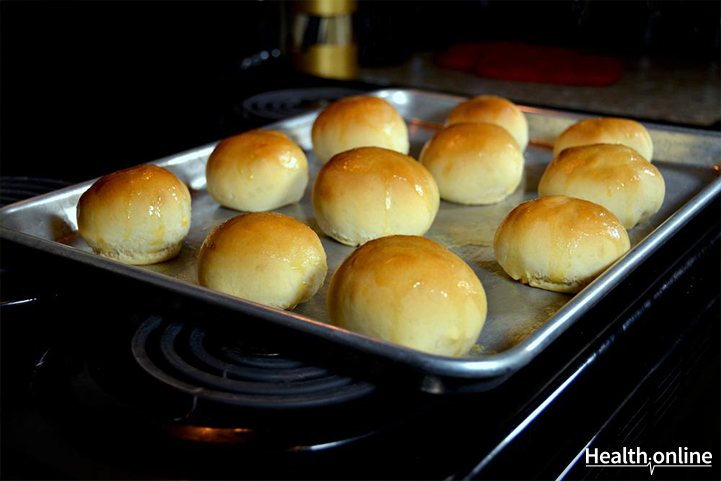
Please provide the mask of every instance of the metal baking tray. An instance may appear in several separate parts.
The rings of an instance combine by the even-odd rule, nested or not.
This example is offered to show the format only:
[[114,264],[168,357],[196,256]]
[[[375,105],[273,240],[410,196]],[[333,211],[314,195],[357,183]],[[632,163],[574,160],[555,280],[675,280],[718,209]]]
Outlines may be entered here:
[[[667,190],[662,209],[648,221],[630,231],[632,250],[576,296],[527,287],[510,279],[496,262],[492,248],[493,235],[500,221],[517,203],[537,197],[537,183],[552,155],[550,148],[555,138],[569,125],[586,116],[521,106],[527,117],[532,140],[525,154],[524,181],[511,196],[498,204],[487,206],[464,206],[442,202],[435,222],[426,236],[452,249],[472,267],[484,285],[488,300],[488,317],[480,337],[470,353],[460,358],[436,356],[328,326],[324,300],[332,273],[353,250],[324,236],[315,222],[310,201],[311,187],[321,165],[312,152],[310,131],[317,112],[274,123],[265,127],[284,131],[308,153],[311,181],[301,202],[276,210],[296,218],[318,231],[327,254],[329,271],[324,286],[313,299],[287,313],[207,289],[197,285],[196,256],[204,239],[211,229],[239,213],[219,206],[207,193],[204,174],[206,162],[216,142],[153,162],[174,172],[189,186],[192,194],[192,227],[178,258],[155,266],[129,266],[95,255],[77,233],[76,203],[92,180],[0,209],[0,235],[22,244],[156,285],[195,299],[199,299],[285,327],[291,336],[299,330],[372,363],[411,370],[419,381],[418,386],[426,391],[443,392],[448,379],[455,385],[500,381],[531,361],[567,328],[582,319],[585,313],[720,192],[721,134],[647,124],[655,147],[654,163],[663,174]],[[449,111],[466,98],[417,90],[389,89],[371,93],[390,101],[408,122],[412,156],[418,158],[421,148],[443,122]]]

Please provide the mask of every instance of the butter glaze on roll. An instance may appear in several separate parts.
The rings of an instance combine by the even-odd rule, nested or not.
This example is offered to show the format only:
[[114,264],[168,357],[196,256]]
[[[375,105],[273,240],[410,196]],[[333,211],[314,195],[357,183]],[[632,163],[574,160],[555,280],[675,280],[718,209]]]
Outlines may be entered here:
[[339,100],[331,104],[320,113],[312,127],[312,139],[314,151],[321,162],[326,163],[336,154],[359,147],[372,146],[393,150],[408,155],[410,146],[408,130],[404,120],[391,104],[385,100],[377,97],[367,96],[355,96]]
[[248,300],[280,309],[290,309],[312,297],[322,287],[327,271],[326,254],[316,233],[306,225],[289,216],[275,213],[250,213],[237,216],[220,225],[209,234],[202,245],[198,258],[198,282],[203,286]]
[[438,211],[440,200],[438,187],[431,173],[413,158],[391,150],[374,147],[363,147],[338,154],[320,169],[313,188],[312,203],[316,221],[324,233],[344,244],[355,246],[376,238],[397,234],[422,235],[429,229]]
[[495,125],[482,123],[453,124],[439,131],[425,145],[420,156],[420,161],[433,175],[437,182],[442,199],[457,203],[471,205],[491,204],[503,200],[516,189],[522,178],[524,161],[522,153],[513,137],[503,128]]
[[187,186],[167,169],[151,164],[144,164],[107,175],[99,179],[80,197],[77,209],[77,217],[79,233],[95,253],[130,265],[146,265],[162,262],[174,257],[179,253],[184,239],[189,232],[191,217],[191,198]]
[[297,202],[302,198],[309,180],[307,160],[304,151],[282,132],[270,130],[252,130],[226,139],[219,143],[209,157],[206,169],[207,189],[212,198],[225,207],[237,210],[254,212],[271,210]]
[[539,196],[555,195],[559,194],[586,200],[602,205],[613,213],[622,223],[626,229],[630,229],[649,218],[659,210],[663,202],[665,194],[665,182],[659,170],[634,150],[622,145],[599,144],[566,149],[548,165],[539,183]]
[[494,251],[497,261],[510,277],[525,284],[552,291],[574,293],[580,291],[630,249],[629,236],[622,224],[610,211],[599,205],[583,200],[559,195],[545,197],[521,203],[506,216],[496,231],[494,242]]
[[653,156],[653,144],[647,129],[638,122],[627,119],[606,117],[608,118],[595,118],[582,120],[567,128],[557,139],[554,144],[554,158],[565,149],[572,147],[597,144],[621,144],[636,150],[640,155],[650,162]]
[[471,122],[490,123],[504,128],[516,141],[523,152],[527,147],[529,136],[527,121],[522,111],[513,103],[505,98],[489,95],[478,96],[461,103],[451,111],[445,125]]
[[327,297],[327,310],[332,324],[355,332],[437,355],[458,356],[465,354],[476,343],[485,322],[487,311],[487,300],[482,284],[470,267],[461,259],[443,246],[423,237],[409,236],[391,236],[368,242],[353,252],[336,271],[331,281]]

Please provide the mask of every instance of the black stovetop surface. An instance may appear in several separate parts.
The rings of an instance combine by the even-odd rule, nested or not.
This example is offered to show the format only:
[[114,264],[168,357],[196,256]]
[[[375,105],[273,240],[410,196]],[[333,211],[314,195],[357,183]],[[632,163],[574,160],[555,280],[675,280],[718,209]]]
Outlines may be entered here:
[[[220,313],[201,318],[186,312],[183,301],[148,287],[133,286],[106,274],[66,264],[2,241],[2,350],[2,478],[247,478],[324,479],[551,478],[563,473],[570,478],[625,478],[628,472],[586,468],[577,456],[586,445],[612,450],[625,445],[641,445],[648,451],[686,447],[719,453],[719,217],[718,201],[703,213],[582,321],[567,331],[533,363],[491,391],[441,396],[423,393],[399,380],[348,371],[341,365],[310,357],[300,347],[283,341],[276,333],[238,327],[229,330]],[[130,115],[121,109],[103,123],[75,154],[58,165],[51,142],[38,142],[33,162],[23,162],[21,142],[3,146],[3,190],[10,198],[55,188],[59,182],[78,182],[264,125],[283,115],[317,107],[336,96],[377,88],[371,85],[322,80],[294,73],[279,65],[220,80],[213,97],[218,101],[180,117],[150,110],[143,116],[158,116],[154,135],[134,136],[132,127],[119,136]],[[654,471],[653,479],[719,479],[719,463],[712,470]],[[69,124],[51,135],[51,139],[73,130]],[[269,389],[291,392],[286,398]],[[278,385],[276,376],[291,375]],[[631,477],[650,477],[635,471]],[[188,123],[195,114],[206,116]]]

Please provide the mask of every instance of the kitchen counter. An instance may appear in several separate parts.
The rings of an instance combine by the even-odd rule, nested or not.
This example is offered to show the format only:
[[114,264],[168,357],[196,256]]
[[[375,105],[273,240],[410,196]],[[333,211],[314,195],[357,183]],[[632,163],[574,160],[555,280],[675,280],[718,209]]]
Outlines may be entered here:
[[414,56],[405,63],[390,67],[361,69],[359,80],[384,85],[396,85],[451,92],[468,95],[492,94],[506,97],[517,103],[543,107],[573,110],[598,114],[630,117],[650,121],[684,124],[693,127],[720,129],[721,113],[721,71],[719,62],[706,62],[687,60],[642,57],[627,59],[623,75],[618,82],[606,87],[570,86],[481,78],[473,73],[446,69],[436,66],[433,53],[423,53]]

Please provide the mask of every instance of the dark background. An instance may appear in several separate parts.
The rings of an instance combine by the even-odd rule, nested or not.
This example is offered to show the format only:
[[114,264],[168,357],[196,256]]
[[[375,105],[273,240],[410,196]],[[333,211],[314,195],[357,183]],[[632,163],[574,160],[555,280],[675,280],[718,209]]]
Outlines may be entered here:
[[[238,104],[253,93],[296,85],[300,78],[290,70],[283,33],[288,30],[290,9],[285,2],[54,2],[0,1],[0,95],[1,111],[0,174],[44,176],[79,182],[125,167],[149,161],[231,135],[242,125]],[[420,51],[441,51],[456,41],[509,40],[544,45],[559,45],[618,55],[651,55],[705,62],[719,59],[719,2],[655,1],[614,2],[586,1],[538,2],[463,1],[459,2],[405,1],[397,2],[361,2],[355,17],[355,30],[360,49],[360,66],[391,66]],[[257,53],[276,49],[283,54],[258,63]]]

